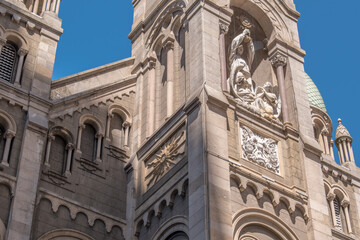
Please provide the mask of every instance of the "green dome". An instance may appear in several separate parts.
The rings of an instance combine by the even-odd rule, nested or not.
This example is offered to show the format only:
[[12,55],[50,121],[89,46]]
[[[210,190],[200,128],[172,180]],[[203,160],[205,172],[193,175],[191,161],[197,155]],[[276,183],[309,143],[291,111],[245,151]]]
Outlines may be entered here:
[[321,94],[317,87],[311,78],[305,72],[305,76],[306,82],[307,92],[309,99],[310,105],[314,106],[324,111],[325,112],[327,112],[325,104]]

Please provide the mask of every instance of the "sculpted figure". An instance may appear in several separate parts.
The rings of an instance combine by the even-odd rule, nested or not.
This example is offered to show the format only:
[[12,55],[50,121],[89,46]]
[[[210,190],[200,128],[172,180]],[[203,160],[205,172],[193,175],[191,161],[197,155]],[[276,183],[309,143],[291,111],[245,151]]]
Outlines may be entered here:
[[273,93],[273,87],[271,83],[270,82],[266,82],[263,87],[257,87],[256,90],[256,98],[255,103],[262,113],[263,116],[270,118],[277,118],[280,114],[281,105],[280,103],[280,99],[277,98],[276,94]]
[[233,39],[231,46],[229,59],[231,67],[230,73],[229,82],[231,89],[232,94],[236,97],[238,101],[247,103],[251,103],[255,100],[255,95],[253,87],[249,64],[251,67],[254,57],[254,45],[250,36],[250,32],[247,28],[244,31]]

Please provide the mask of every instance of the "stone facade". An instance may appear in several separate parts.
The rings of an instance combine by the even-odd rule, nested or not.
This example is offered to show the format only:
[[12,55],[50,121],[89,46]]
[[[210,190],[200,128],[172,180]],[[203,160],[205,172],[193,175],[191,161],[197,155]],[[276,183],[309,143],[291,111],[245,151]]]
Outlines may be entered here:
[[[340,120],[334,142],[331,135],[333,127],[320,94],[312,80],[305,74],[303,63],[305,53],[300,47],[297,25],[298,13],[292,0],[275,1],[265,0],[133,0],[134,20],[130,38],[133,44],[132,57],[51,82],[57,44],[62,33],[61,20],[57,17],[61,0],[6,0],[0,2],[0,217],[0,240],[101,239],[137,239],[142,240],[199,239],[249,240],[356,239],[360,238],[360,172],[355,164],[351,136]],[[334,143],[338,149],[341,165],[334,163]]]

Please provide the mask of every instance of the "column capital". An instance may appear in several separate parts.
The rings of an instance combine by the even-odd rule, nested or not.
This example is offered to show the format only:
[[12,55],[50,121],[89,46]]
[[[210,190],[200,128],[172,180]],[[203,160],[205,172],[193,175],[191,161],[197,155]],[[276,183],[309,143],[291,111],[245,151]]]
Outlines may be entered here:
[[174,45],[175,39],[174,39],[170,37],[168,38],[164,41],[164,45],[163,45],[166,50],[172,50],[174,49]]
[[66,146],[66,150],[74,150],[75,149],[75,145],[72,143],[68,143]]
[[276,53],[271,57],[270,58],[271,63],[274,67],[285,66],[287,63],[287,57],[284,55],[280,53]]
[[28,52],[29,51],[23,48],[21,48],[18,50],[18,54],[21,56],[25,56]]
[[329,135],[329,131],[327,129],[323,129],[321,132],[322,135],[324,135],[328,136]]
[[85,124],[80,124],[79,127],[81,129],[85,129],[86,125],[85,127]]
[[104,134],[99,132],[98,132],[95,137],[99,139],[103,138],[104,136]]
[[114,117],[114,114],[109,112],[108,115],[108,116],[110,119]]
[[123,129],[124,128],[127,128],[131,126],[131,123],[126,121],[122,124]]
[[346,208],[350,205],[350,201],[345,199],[341,201],[341,206],[345,208]]
[[3,46],[7,43],[7,39],[0,37],[0,46]]
[[220,33],[220,34],[224,34],[224,35],[228,32],[229,28],[228,24],[222,23],[223,22],[219,23]]
[[328,201],[333,201],[335,199],[336,195],[333,193],[328,193],[327,196],[326,195]]
[[51,142],[55,140],[55,136],[51,134],[49,134],[48,137],[48,141]]
[[7,130],[4,136],[4,138],[9,139],[7,138],[12,139],[14,136],[15,138],[15,132],[11,130]]

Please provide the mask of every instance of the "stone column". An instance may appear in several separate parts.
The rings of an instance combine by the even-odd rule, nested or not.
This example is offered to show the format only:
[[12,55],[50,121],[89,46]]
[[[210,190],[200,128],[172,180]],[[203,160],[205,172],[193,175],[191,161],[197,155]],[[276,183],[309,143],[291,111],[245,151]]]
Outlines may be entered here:
[[335,194],[331,193],[330,192],[327,196],[327,200],[329,201],[331,213],[333,226],[335,227],[337,226],[335,213],[334,204],[334,200],[336,196]]
[[349,233],[351,234],[352,232],[351,222],[350,221],[349,210],[348,206],[349,208],[350,202],[347,200],[343,200],[341,203],[342,208],[343,206],[346,221],[348,232]]
[[51,0],[51,12],[55,12],[56,2],[58,0]]
[[226,51],[225,40],[225,36],[228,31],[228,25],[224,23],[220,23],[220,34],[219,38],[220,46],[219,52],[220,50],[220,56],[221,74],[221,80],[222,90],[226,92],[230,91],[229,90],[227,84],[227,66]]
[[155,105],[156,85],[156,72],[155,68],[156,64],[156,59],[151,57],[148,61],[149,67],[148,65],[149,70],[148,75],[148,116],[147,122],[148,120],[148,126],[147,137],[151,136],[155,129]]
[[5,47],[7,40],[5,38],[1,38],[0,36],[0,55],[3,47],[4,45]]
[[110,130],[111,120],[114,115],[110,113],[108,113],[107,123],[106,130],[106,140],[110,141],[111,140],[110,135]]
[[279,53],[276,53],[271,59],[271,61],[272,65],[276,68],[276,72],[280,94],[282,108],[282,112],[283,120],[284,124],[289,124],[291,125],[288,113],[288,103],[287,99],[285,82],[284,67],[287,63],[287,58]]
[[46,0],[46,11],[50,11],[50,8],[51,0]]
[[329,146],[328,136],[326,135],[330,134],[326,131],[323,131],[323,137],[325,152],[327,155],[330,155],[330,151]]
[[332,139],[330,142],[330,153],[333,160],[335,159],[334,154],[333,146],[334,144]]
[[42,2],[43,6],[42,4],[42,9],[40,14],[44,13],[46,9],[46,7],[48,0],[43,0],[43,4]]
[[51,135],[49,135],[48,138],[47,146],[46,151],[45,163],[44,164],[49,167],[50,167],[50,162],[49,164],[50,159],[50,155],[51,147],[52,142],[55,140],[55,136]]
[[85,129],[85,126],[86,125],[82,124],[79,126],[78,135],[77,148],[77,152],[80,152],[81,154],[81,142],[82,134],[82,130]]
[[36,14],[38,14],[38,10],[37,12],[39,5],[39,0],[35,0],[34,6],[32,12]]
[[16,85],[20,86],[20,80],[23,66],[24,60],[25,55],[29,52],[28,51],[22,48],[21,49],[20,48],[18,52],[19,56],[19,59],[16,73],[15,82]]
[[350,161],[354,163],[355,163],[353,151],[351,144],[351,142],[349,141],[347,141],[347,145],[349,153]]
[[345,157],[346,162],[349,162],[349,156],[346,144],[346,140],[342,140],[341,144],[342,144],[343,149]]
[[342,146],[342,142],[340,141],[338,142],[339,152],[339,156],[341,164],[345,162],[344,155],[343,147]]
[[96,134],[97,142],[97,147],[96,156],[96,160],[100,162],[102,161],[101,158],[101,151],[102,141],[103,135],[102,133],[98,133]]
[[9,161],[8,161],[10,150],[10,148],[12,140],[15,136],[15,132],[11,131],[12,130],[7,130],[6,134],[5,135],[6,143],[5,141],[5,146],[3,154],[3,157],[1,163],[6,166],[9,166]]
[[129,145],[128,141],[129,137],[129,129],[131,125],[129,122],[124,122],[123,125],[124,130],[125,128],[124,135],[124,147],[128,147]]
[[74,144],[70,143],[66,146],[67,151],[67,155],[66,168],[65,175],[69,175],[71,174],[70,170],[72,157],[72,153],[75,147]]
[[174,40],[170,38],[166,41],[164,48],[166,49],[167,53],[167,65],[166,69],[167,75],[167,112],[166,119],[170,117],[171,116],[173,112],[174,102]]
[[56,7],[56,13],[58,16],[59,12],[60,4],[61,0],[57,0]]

